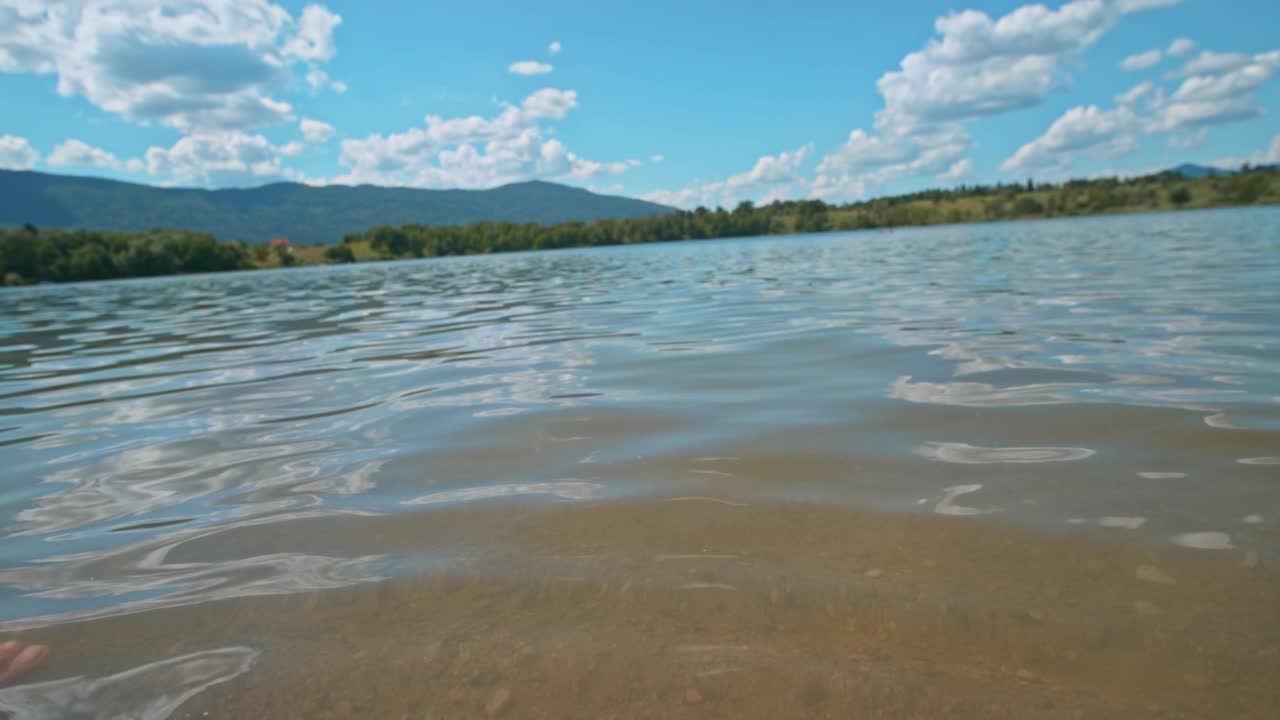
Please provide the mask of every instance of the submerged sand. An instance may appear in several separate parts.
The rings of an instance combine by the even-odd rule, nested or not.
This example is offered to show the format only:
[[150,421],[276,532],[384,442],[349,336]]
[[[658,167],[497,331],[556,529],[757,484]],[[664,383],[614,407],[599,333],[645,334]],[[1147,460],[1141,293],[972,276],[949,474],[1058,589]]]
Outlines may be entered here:
[[[241,599],[70,624],[25,633],[53,645],[57,657],[33,683],[77,676],[84,707],[104,712],[173,706],[175,718],[273,718],[672,717],[1275,718],[1280,709],[1280,575],[1254,552],[1122,546],[1087,537],[1033,535],[986,520],[871,513],[800,504],[750,505],[714,497],[668,497],[648,501],[490,505],[392,518],[327,521],[322,531],[348,550],[366,541],[384,549],[449,536],[462,558],[448,567],[342,590]],[[281,536],[249,529],[240,540],[269,548]]]

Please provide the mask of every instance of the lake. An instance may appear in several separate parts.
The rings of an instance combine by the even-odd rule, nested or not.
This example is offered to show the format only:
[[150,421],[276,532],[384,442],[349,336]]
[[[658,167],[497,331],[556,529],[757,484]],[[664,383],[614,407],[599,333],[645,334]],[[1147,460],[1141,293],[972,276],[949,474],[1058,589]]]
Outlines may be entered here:
[[51,646],[48,665],[0,692],[0,709],[18,717],[961,717],[1277,717],[1280,713],[1280,270],[1280,208],[1248,209],[692,242],[0,290],[0,635]]

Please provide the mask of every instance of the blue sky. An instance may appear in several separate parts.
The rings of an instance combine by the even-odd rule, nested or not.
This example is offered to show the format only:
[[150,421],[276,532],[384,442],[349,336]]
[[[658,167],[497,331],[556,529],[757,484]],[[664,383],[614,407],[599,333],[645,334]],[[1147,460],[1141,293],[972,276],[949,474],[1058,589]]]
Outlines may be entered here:
[[686,206],[817,196],[836,201],[963,183],[1141,173],[1182,163],[1280,162],[1280,4],[1230,0],[1081,0],[1053,4],[924,2],[864,3],[644,2],[296,3],[265,0],[83,0],[54,3],[0,0],[0,167],[112,177],[155,184],[214,187],[258,185],[283,179],[322,183],[481,187],[539,178]]

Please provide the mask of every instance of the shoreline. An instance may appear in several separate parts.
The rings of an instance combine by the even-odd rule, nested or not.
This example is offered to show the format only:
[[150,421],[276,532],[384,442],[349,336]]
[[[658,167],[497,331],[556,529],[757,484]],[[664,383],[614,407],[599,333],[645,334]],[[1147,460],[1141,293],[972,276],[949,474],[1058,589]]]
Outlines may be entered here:
[[[99,276],[33,280],[0,263],[0,287],[162,277],[422,259],[715,240],[915,228],[1264,207],[1280,206],[1280,196],[1270,190],[1247,202],[1222,196],[1178,206],[1130,204],[1048,211],[1035,197],[1049,204],[1064,203],[1084,189],[1069,189],[1069,182],[1062,187],[1044,186],[1024,193],[1011,186],[989,193],[939,200],[915,199],[934,191],[837,206],[814,201],[792,201],[727,213],[723,210],[677,211],[669,215],[553,225],[481,222],[465,226],[378,226],[335,243],[276,248],[215,239],[210,235],[179,229],[155,229],[148,231],[108,231],[65,228],[31,229],[36,240],[41,233],[81,242],[86,234],[111,245],[138,243],[133,251],[147,258],[143,266],[167,260],[169,242],[191,245],[201,261],[215,265],[161,272],[107,272],[111,260],[101,248],[75,273],[92,272]],[[1119,183],[1119,188],[1151,193],[1168,184],[1154,176]],[[979,199],[1016,208],[993,215],[970,208]],[[1218,178],[1181,179],[1180,183],[1204,186],[1196,192],[1218,192]],[[0,228],[0,251],[25,231]],[[1030,200],[1041,209],[1022,213],[1013,199]],[[1280,171],[1253,176],[1271,188]],[[822,205],[819,221],[805,208],[815,202]],[[75,266],[75,256],[59,261]]]

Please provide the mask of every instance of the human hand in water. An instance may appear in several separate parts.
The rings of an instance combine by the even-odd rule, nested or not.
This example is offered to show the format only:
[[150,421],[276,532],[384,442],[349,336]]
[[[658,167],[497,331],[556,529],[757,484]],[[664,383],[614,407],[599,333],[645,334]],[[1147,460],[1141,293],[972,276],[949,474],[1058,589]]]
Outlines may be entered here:
[[15,679],[36,669],[44,663],[50,653],[46,645],[28,645],[15,641],[8,641],[0,644],[0,686],[6,685]]

